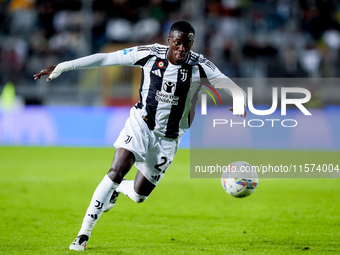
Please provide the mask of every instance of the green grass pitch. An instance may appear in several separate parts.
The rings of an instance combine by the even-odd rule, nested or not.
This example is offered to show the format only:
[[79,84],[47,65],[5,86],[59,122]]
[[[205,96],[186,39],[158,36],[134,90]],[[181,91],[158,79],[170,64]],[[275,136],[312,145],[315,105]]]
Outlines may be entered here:
[[[181,149],[171,167],[147,201],[141,204],[136,204],[121,194],[118,200],[116,207],[103,215],[95,227],[86,250],[82,254],[340,254],[340,179],[260,179],[258,189],[250,197],[239,199],[230,196],[221,188],[220,179],[190,178],[189,150]],[[84,214],[94,190],[109,168],[115,150],[110,148],[0,147],[0,254],[77,254],[82,253],[67,250],[80,228]],[[310,152],[296,151],[294,156],[308,157],[328,159],[332,162],[339,160],[339,152]],[[234,161],[242,156],[245,160],[255,154],[268,155],[269,152],[245,150],[247,151],[230,151],[226,157],[227,161]],[[270,151],[272,159],[288,158],[290,151]],[[128,178],[134,178],[135,168],[129,174]]]

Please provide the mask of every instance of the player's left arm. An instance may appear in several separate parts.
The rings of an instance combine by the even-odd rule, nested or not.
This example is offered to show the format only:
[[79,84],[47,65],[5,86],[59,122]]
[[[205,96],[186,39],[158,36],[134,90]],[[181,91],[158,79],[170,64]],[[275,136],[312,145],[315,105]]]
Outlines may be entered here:
[[[246,93],[243,89],[233,82],[230,78],[226,76],[210,61],[206,59],[204,59],[201,64],[202,67],[206,75],[209,82],[213,87],[217,87],[220,88],[233,98],[233,107],[229,107],[228,109],[233,112],[234,112],[234,108],[235,109],[240,113],[235,115],[243,117],[245,118],[247,114],[246,107],[247,102],[246,97]],[[243,103],[243,108],[239,109],[238,104],[236,104],[236,100],[241,100]],[[235,108],[238,107],[237,109]]]

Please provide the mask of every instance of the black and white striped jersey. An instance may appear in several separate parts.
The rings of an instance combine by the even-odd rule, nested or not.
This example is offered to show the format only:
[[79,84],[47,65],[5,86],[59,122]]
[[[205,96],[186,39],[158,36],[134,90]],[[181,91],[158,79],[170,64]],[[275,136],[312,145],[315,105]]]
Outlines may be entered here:
[[61,72],[76,69],[100,67],[101,66],[120,65],[139,66],[142,70],[142,75],[140,89],[140,100],[135,106],[140,112],[141,117],[144,119],[150,129],[163,135],[168,138],[176,138],[183,135],[190,126],[193,115],[192,107],[194,107],[198,94],[199,86],[193,86],[192,80],[198,81],[202,78],[207,78],[212,86],[222,79],[227,77],[219,71],[213,63],[205,58],[204,56],[191,51],[181,65],[174,65],[169,62],[167,55],[169,47],[158,44],[152,45],[138,46],[110,53],[103,53],[97,54],[59,64],[55,70],[58,76]]
[[199,86],[190,82],[194,80],[200,80],[200,78],[208,78],[209,80],[226,78],[215,66],[212,62],[200,55],[191,51],[182,65],[171,64],[167,57],[168,47],[163,45],[153,44],[154,45],[140,46],[124,50],[122,56],[131,59],[130,64],[142,67],[142,76],[140,90],[140,100],[135,106],[141,110],[142,116],[147,123],[150,129],[157,131],[169,138],[176,138],[183,135],[190,125],[193,117],[193,112],[197,97]]

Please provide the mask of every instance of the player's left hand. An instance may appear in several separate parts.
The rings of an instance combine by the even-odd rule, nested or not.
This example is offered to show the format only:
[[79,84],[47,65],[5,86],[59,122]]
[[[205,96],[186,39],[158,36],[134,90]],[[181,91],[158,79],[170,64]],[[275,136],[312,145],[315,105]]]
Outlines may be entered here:
[[[246,105],[244,108],[244,114],[241,114],[240,117],[242,117],[246,118],[247,113],[246,109]],[[231,107],[229,107],[228,110],[231,110],[229,111],[233,112],[233,108]],[[235,115],[238,116],[240,115]]]

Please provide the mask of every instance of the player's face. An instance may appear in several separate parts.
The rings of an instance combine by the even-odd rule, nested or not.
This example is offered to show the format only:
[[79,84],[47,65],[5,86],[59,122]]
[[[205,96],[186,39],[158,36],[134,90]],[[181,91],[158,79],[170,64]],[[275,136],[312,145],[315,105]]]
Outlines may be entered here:
[[169,61],[173,64],[179,64],[183,63],[183,62],[187,56],[193,45],[194,39],[194,34],[192,33],[186,33],[178,31],[174,31],[169,35],[168,39],[169,47],[168,57]]

